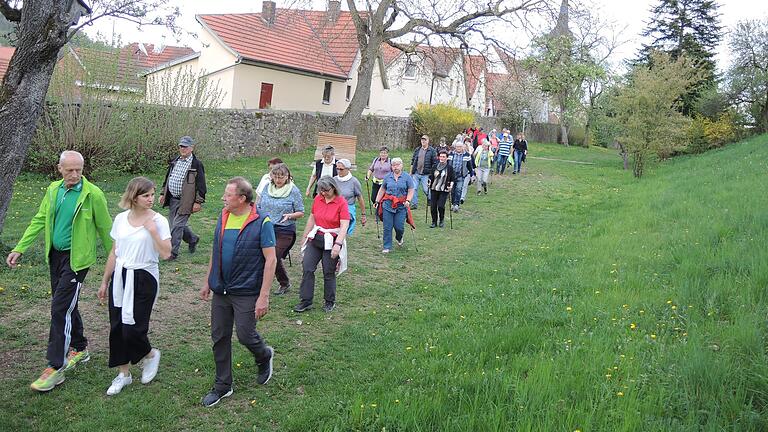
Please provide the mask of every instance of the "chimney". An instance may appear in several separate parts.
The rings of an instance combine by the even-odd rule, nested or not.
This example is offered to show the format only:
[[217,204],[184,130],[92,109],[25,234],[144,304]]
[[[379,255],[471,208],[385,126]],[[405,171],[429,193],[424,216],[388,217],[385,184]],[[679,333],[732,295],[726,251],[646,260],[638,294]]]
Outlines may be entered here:
[[276,5],[275,1],[269,0],[265,0],[262,4],[262,10],[261,15],[263,20],[269,25],[274,24],[275,20]]
[[326,17],[328,21],[335,22],[339,17],[341,9],[341,0],[328,0],[327,13]]

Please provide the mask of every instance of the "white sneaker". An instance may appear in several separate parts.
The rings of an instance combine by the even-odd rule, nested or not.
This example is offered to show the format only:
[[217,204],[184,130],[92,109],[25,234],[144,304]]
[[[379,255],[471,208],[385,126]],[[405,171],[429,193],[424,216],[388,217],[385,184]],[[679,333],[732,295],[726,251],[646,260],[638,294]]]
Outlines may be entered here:
[[110,396],[120,393],[123,388],[128,385],[132,383],[132,376],[130,375],[126,376],[121,372],[112,382],[111,386],[107,390],[106,394]]
[[157,374],[160,360],[161,352],[157,349],[153,347],[154,357],[144,360],[143,365],[141,384],[147,384],[151,382]]

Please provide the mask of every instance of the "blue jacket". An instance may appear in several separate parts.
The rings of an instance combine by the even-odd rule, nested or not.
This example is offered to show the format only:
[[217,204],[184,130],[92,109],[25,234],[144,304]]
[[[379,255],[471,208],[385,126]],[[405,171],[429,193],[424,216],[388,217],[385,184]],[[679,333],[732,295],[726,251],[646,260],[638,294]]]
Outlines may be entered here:
[[218,220],[214,234],[211,272],[208,279],[209,288],[215,293],[223,295],[259,295],[262,283],[265,261],[261,244],[261,232],[264,220],[267,216],[260,216],[256,211],[255,205],[251,204],[251,212],[240,232],[237,239],[231,270],[231,279],[228,283],[223,280],[221,260],[222,256],[222,239],[227,220],[230,214],[225,208]]

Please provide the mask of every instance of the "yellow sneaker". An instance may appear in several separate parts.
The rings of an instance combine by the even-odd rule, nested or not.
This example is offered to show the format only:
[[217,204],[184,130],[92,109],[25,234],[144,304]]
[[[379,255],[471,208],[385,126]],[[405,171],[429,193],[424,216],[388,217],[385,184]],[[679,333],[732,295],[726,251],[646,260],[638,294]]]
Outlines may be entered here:
[[64,372],[68,371],[72,369],[79,363],[84,363],[90,360],[89,353],[87,349],[81,351],[77,351],[74,349],[70,349],[67,359],[67,362],[64,368]]
[[60,384],[65,380],[64,373],[62,370],[57,370],[51,367],[48,367],[43,371],[41,375],[36,381],[31,384],[31,389],[41,392],[46,392],[52,390],[56,386]]

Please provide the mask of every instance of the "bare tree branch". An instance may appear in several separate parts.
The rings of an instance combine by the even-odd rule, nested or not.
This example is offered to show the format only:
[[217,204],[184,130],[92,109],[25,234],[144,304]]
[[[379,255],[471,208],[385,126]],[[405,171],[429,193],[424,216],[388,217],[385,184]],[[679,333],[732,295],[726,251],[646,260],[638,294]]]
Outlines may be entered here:
[[20,22],[21,18],[21,10],[15,8],[10,5],[7,0],[0,0],[0,12],[8,21],[15,22]]

